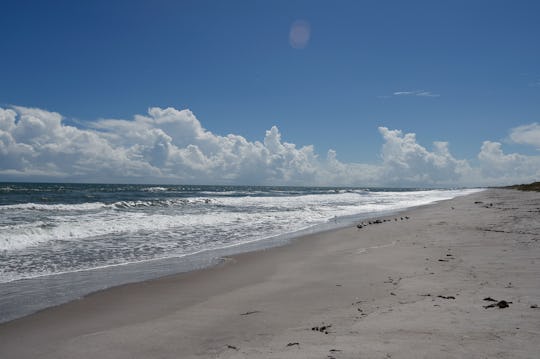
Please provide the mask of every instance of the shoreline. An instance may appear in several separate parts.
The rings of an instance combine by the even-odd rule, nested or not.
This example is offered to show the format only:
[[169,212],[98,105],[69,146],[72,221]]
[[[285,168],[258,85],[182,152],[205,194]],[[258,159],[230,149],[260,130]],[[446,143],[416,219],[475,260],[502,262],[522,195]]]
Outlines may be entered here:
[[[116,264],[93,268],[39,275],[7,282],[0,283],[0,290],[10,293],[10,298],[0,297],[0,324],[23,318],[47,309],[68,303],[74,300],[79,300],[93,293],[128,284],[137,283],[201,269],[218,265],[223,258],[249,252],[255,252],[281,246],[288,245],[302,237],[341,229],[354,226],[359,222],[398,214],[408,210],[432,205],[448,199],[441,199],[430,203],[417,205],[406,208],[389,209],[378,212],[368,212],[340,217],[291,232],[256,239],[244,242],[227,245],[223,247],[204,249],[197,252],[184,255],[150,259],[134,262]],[[482,191],[486,189],[469,189],[473,191]],[[469,194],[461,194],[457,197],[465,196]]]
[[[94,268],[40,275],[33,277],[17,279],[13,281],[0,283],[0,289],[6,289],[10,292],[11,286],[18,287],[21,283],[28,284],[32,287],[43,287],[56,286],[58,282],[83,282],[79,285],[70,287],[70,293],[61,298],[54,298],[52,302],[46,305],[40,304],[32,306],[36,309],[24,311],[11,316],[0,316],[0,325],[30,316],[45,310],[63,305],[73,301],[80,300],[90,295],[117,287],[149,281],[157,280],[171,276],[207,269],[219,265],[228,258],[247,253],[254,253],[288,245],[303,237],[335,231],[353,226],[360,220],[367,221],[392,215],[397,215],[411,209],[432,205],[441,201],[393,211],[385,211],[376,216],[377,213],[346,217],[338,219],[338,224],[322,223],[293,232],[231,245],[219,248],[205,249],[201,251],[180,256],[157,258],[135,262],[117,264]],[[101,283],[93,278],[111,275],[117,278],[111,282]],[[133,276],[123,276],[122,273],[134,273],[139,273]],[[94,289],[80,289],[85,285],[90,285]],[[168,270],[159,270],[168,265],[172,268]],[[4,305],[5,309],[10,305]]]
[[[491,189],[479,193],[405,210],[398,215],[385,216],[392,221],[361,228],[349,227],[301,236],[287,245],[229,256],[216,266],[137,283],[126,284],[90,294],[84,298],[44,310],[0,325],[0,356],[25,358],[102,357],[200,357],[246,358],[301,357],[383,357],[388,354],[411,358],[429,354],[433,357],[467,357],[468,349],[480,348],[479,354],[510,352],[513,357],[534,358],[534,339],[539,339],[540,310],[526,307],[540,304],[540,291],[534,275],[539,271],[538,223],[533,211],[540,207],[540,194],[524,194],[513,190]],[[509,308],[489,310],[483,308],[482,295],[513,301]],[[514,223],[517,211],[534,223]],[[515,317],[516,307],[522,328],[504,316]],[[511,333],[511,340],[497,338],[503,328],[503,333]],[[495,264],[503,252],[509,263]],[[520,277],[509,276],[502,270],[510,268]],[[397,216],[410,216],[410,220],[392,220]],[[441,327],[441,323],[450,328],[451,336]],[[471,322],[471,316],[479,320],[480,324]],[[480,201],[496,204],[483,206]]]

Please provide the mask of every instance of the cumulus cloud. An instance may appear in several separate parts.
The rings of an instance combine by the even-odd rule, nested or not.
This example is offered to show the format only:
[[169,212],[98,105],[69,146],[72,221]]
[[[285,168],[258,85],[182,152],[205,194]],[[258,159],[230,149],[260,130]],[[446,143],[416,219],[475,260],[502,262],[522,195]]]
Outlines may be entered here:
[[457,160],[449,153],[448,143],[444,142],[435,142],[433,145],[433,150],[429,151],[421,145],[417,143],[415,134],[411,133],[407,134],[403,134],[400,130],[390,130],[385,127],[379,127],[379,131],[385,141],[382,148],[383,169],[384,177],[386,180],[397,185],[402,183],[413,184],[422,183],[432,185],[458,183],[461,178],[467,175],[470,170],[468,163],[464,160]]
[[540,180],[540,156],[528,156],[516,153],[506,154],[503,152],[501,142],[484,141],[478,156],[480,163],[480,169],[482,177],[494,184],[505,184],[522,183]]
[[533,146],[540,150],[540,125],[536,122],[531,124],[520,126],[512,129],[510,133],[510,139],[515,143]]
[[114,146],[105,138],[98,133],[81,129],[63,124],[61,114],[37,109],[18,107],[12,109],[0,109],[0,121],[2,125],[0,131],[0,152],[2,156],[2,172],[25,175],[33,175],[38,174],[56,177],[67,176],[74,177],[92,175],[106,178],[111,177],[129,177],[144,173],[152,173],[152,168],[147,164],[131,158],[126,148]]
[[[267,130],[261,141],[250,141],[237,134],[219,135],[204,128],[191,111],[171,108],[149,108],[147,115],[137,115],[132,119],[102,119],[89,123],[85,129],[66,125],[61,114],[38,109],[14,107],[6,109],[0,108],[0,180],[12,179],[74,181],[239,184],[304,185],[409,186],[441,186],[474,185],[520,182],[539,177],[540,157],[503,153],[500,143],[485,141],[478,156],[479,166],[474,169],[466,160],[456,159],[451,153],[447,142],[435,142],[430,150],[417,143],[415,134],[379,127],[383,140],[380,163],[375,164],[345,163],[340,161],[335,151],[329,150],[326,156],[319,156],[313,146],[299,146],[284,141],[278,128],[274,126]],[[514,129],[517,134],[534,132],[536,127],[529,125],[525,130]],[[531,142],[525,135],[515,139]]]
[[133,181],[155,180],[181,182],[271,184],[290,184],[319,183],[318,175],[324,167],[325,160],[319,160],[312,145],[301,147],[282,141],[280,131],[274,126],[267,132],[263,142],[251,142],[240,136],[232,134],[221,136],[206,130],[190,110],[150,108],[147,115],[137,115],[133,120],[103,119],[90,124],[88,129],[82,129],[62,124],[62,116],[57,113],[20,107],[0,110],[0,151],[2,158],[0,173],[5,175],[24,175],[46,174],[52,177],[121,180],[129,179]]

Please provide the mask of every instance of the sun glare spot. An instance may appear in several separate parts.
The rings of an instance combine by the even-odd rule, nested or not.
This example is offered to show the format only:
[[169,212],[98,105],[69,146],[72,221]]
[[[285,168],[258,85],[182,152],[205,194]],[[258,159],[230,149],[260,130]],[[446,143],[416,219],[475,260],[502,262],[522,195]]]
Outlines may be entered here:
[[292,47],[296,49],[304,49],[308,44],[310,39],[311,31],[310,25],[307,21],[301,20],[295,20],[291,26],[289,34],[289,42]]

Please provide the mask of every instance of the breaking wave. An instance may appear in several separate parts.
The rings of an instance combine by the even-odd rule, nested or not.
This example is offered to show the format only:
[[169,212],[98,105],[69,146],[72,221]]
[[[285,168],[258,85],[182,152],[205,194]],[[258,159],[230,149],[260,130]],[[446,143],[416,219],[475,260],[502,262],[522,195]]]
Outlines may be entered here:
[[199,251],[241,244],[290,233],[317,225],[333,223],[341,218],[374,215],[382,212],[399,210],[471,193],[477,190],[442,190],[402,191],[347,188],[247,187],[99,185],[10,185],[3,186],[3,195],[0,200],[0,282],[40,275],[81,270],[161,258],[180,257]]

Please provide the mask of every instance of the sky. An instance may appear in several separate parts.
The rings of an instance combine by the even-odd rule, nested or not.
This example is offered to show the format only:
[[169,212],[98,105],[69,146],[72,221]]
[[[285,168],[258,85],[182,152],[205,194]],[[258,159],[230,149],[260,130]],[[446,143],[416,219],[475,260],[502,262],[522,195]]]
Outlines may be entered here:
[[483,186],[540,181],[540,3],[536,1],[154,1],[58,1],[0,0],[3,14],[0,24],[0,181],[49,181],[155,183],[434,187]]

